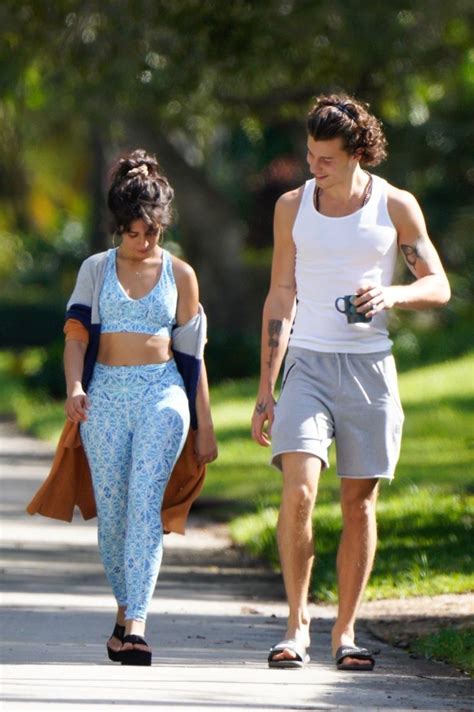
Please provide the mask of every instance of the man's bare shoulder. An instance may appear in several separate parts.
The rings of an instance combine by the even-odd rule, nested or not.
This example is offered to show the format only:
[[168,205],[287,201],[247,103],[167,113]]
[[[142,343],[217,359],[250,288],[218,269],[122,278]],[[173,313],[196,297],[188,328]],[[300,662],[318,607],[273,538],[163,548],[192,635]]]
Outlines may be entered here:
[[387,194],[388,203],[396,209],[401,210],[409,210],[418,205],[418,202],[413,194],[406,190],[398,188],[388,183]]
[[421,212],[418,202],[413,194],[406,190],[400,189],[388,183],[387,196],[387,205],[391,218],[396,226],[419,215]]
[[284,193],[277,199],[275,206],[275,215],[284,219],[294,219],[299,208],[304,190],[304,186],[300,186],[300,187]]

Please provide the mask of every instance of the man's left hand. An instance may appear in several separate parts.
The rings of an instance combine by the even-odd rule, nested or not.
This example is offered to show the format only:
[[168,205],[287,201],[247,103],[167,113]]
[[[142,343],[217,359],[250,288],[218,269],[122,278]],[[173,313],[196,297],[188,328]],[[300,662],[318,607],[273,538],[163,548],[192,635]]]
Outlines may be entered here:
[[371,318],[381,311],[392,308],[394,304],[393,288],[369,283],[357,289],[355,293],[357,298],[354,302],[358,312],[364,314],[368,317]]

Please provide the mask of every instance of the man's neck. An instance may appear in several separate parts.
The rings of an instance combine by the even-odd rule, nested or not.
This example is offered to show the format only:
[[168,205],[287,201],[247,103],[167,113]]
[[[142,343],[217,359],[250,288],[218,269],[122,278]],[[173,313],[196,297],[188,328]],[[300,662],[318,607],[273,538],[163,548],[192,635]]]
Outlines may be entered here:
[[357,200],[361,199],[367,184],[368,177],[366,172],[358,165],[351,175],[349,175],[346,180],[337,183],[321,191],[320,195],[333,204],[348,204],[353,200]]
[[363,207],[370,198],[372,182],[371,176],[358,167],[350,176],[347,181],[342,181],[326,187],[325,189],[317,189],[314,196],[314,201],[316,209],[320,213],[329,217],[342,217],[350,215]]

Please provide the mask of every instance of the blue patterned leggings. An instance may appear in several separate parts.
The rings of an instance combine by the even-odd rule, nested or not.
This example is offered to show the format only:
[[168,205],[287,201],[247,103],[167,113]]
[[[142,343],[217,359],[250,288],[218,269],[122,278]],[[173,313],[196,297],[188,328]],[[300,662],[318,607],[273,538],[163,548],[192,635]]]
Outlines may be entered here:
[[80,427],[81,436],[91,471],[98,516],[98,535],[99,549],[106,574],[118,604],[126,607],[126,619],[145,620],[160,568],[163,548],[163,531],[161,519],[162,500],[171,472],[184,444],[189,426],[189,407],[182,380],[175,363],[172,359],[166,363],[138,366],[107,366],[97,363],[88,392],[91,403],[87,419]]

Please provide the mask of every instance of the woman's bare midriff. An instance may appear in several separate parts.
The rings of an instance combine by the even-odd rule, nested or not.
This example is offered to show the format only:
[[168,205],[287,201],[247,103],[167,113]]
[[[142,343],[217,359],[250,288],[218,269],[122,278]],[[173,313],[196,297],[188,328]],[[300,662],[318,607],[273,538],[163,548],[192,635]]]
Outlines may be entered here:
[[171,339],[167,337],[157,336],[147,334],[131,333],[107,333],[101,334],[97,362],[105,365],[116,366],[130,366],[161,363],[165,362],[173,358],[171,346]]

